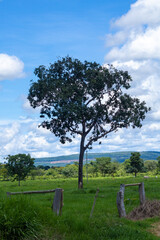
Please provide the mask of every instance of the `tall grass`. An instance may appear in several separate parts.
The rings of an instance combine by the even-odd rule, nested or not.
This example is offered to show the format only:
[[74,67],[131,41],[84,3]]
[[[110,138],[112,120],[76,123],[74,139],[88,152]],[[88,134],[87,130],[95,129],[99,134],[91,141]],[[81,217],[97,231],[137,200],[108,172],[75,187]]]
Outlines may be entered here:
[[18,197],[10,199],[3,198],[0,202],[0,239],[15,240],[23,239],[24,237],[28,237],[36,239],[37,235],[38,236],[37,232],[41,229],[41,225],[39,217],[39,212],[37,207],[32,201],[28,202],[28,201],[25,197]]

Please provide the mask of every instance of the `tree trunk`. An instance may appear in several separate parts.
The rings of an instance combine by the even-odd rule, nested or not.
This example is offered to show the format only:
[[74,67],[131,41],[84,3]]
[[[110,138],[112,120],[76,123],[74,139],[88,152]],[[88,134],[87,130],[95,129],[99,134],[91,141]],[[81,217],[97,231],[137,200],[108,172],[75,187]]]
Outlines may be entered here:
[[80,147],[79,162],[79,166],[78,181],[78,188],[81,189],[83,188],[83,161],[85,149],[84,145],[85,137],[82,135]]

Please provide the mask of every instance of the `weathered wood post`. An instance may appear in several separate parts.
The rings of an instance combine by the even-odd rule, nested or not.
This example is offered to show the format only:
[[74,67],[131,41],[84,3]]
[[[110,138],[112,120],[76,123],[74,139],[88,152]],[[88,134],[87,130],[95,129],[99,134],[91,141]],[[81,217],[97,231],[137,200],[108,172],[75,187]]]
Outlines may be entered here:
[[126,213],[124,203],[124,198],[125,184],[121,184],[120,186],[120,190],[117,194],[117,205],[119,216],[120,217],[126,217]]
[[140,201],[140,205],[143,205],[145,202],[145,195],[144,182],[142,182],[139,186],[139,195]]
[[63,189],[57,188],[55,192],[55,194],[52,207],[53,210],[56,214],[58,216],[62,214],[63,199]]

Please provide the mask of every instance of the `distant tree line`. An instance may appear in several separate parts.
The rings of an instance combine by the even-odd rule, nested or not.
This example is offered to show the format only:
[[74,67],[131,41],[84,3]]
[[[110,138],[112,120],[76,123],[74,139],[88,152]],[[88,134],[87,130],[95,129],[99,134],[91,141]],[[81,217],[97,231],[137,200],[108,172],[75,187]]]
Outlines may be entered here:
[[[64,167],[54,167],[40,165],[38,166],[34,166],[34,159],[30,155],[22,154],[19,154],[11,156],[9,155],[6,159],[8,163],[0,164],[0,181],[11,181],[18,180],[20,186],[20,181],[27,178],[32,180],[37,179],[43,179],[66,178],[78,178],[78,163],[69,164]],[[97,157],[95,161],[91,161],[83,166],[83,170],[84,176],[93,177],[107,177],[105,176],[118,177],[132,175],[137,176],[137,174],[152,175],[158,175],[160,172],[160,156],[155,160],[148,160],[144,161],[140,156],[140,152],[133,152],[128,160],[127,158],[122,164],[116,161],[111,161],[111,157],[102,157],[98,158]]]

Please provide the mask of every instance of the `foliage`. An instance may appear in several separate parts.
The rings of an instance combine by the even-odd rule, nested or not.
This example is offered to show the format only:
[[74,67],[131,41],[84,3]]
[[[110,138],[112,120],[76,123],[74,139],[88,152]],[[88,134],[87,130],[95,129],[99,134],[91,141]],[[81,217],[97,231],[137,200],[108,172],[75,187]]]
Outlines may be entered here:
[[47,166],[39,165],[38,164],[37,169],[41,169],[46,170],[50,169],[50,166]]
[[115,176],[120,168],[120,163],[115,161],[113,162],[111,162],[109,170],[109,174],[111,174],[114,178],[114,174]]
[[1,164],[0,167],[0,178],[2,178],[4,180],[8,180],[8,171],[6,167],[6,164]]
[[98,170],[101,172],[102,176],[104,176],[108,173],[109,173],[111,162],[111,158],[107,157],[103,157],[99,158],[96,158],[96,162]]
[[33,181],[36,177],[45,175],[45,171],[43,169],[35,168],[33,169],[31,169],[29,173],[29,176],[31,176],[31,178]]
[[124,91],[122,90],[130,88],[131,77],[129,76],[128,72],[115,69],[114,67],[109,65],[106,67],[100,65],[95,62],[81,62],[77,59],[67,57],[59,60],[52,64],[47,68],[44,66],[39,66],[34,72],[38,79],[37,82],[32,82],[29,92],[28,99],[33,108],[41,107],[40,113],[40,117],[46,118],[42,121],[41,126],[48,129],[58,137],[60,138],[60,142],[64,144],[67,141],[71,142],[76,135],[80,135],[79,176],[79,188],[83,188],[83,159],[85,150],[92,147],[92,144],[97,141],[120,128],[133,127],[141,127],[146,113],[150,110],[146,105],[145,102],[140,102],[139,98],[133,98]]
[[151,171],[151,172],[157,170],[158,165],[158,161],[152,160],[146,160],[145,162],[144,160],[144,164],[145,170],[148,171],[146,172]]
[[63,168],[62,173],[64,177],[77,177],[78,175],[78,167],[74,164],[70,165],[67,165],[67,166]]
[[[86,163],[83,167],[84,177],[86,174],[86,170],[88,174],[89,179],[91,177],[97,177],[101,176],[103,177],[107,175],[108,176],[117,177],[128,176],[132,175],[129,173],[134,173],[131,171],[130,163],[130,159],[126,159],[123,163],[121,163],[114,161],[113,162],[109,160],[105,162],[106,157],[104,157],[104,162],[90,161],[86,166]],[[67,178],[77,178],[78,174],[78,163],[76,162],[73,164],[69,164],[64,167],[51,167],[47,170],[37,167],[30,171],[28,180],[29,179],[33,180],[38,179],[59,179],[64,177]],[[157,161],[155,160],[146,160],[148,161],[144,161],[144,165],[143,172],[145,172],[145,174],[153,176],[158,174],[156,166],[157,166]]]
[[98,174],[98,167],[96,161],[91,161],[89,165],[88,163],[88,173],[92,175],[94,178],[96,176],[97,178]]
[[19,197],[18,198],[6,199],[1,199],[0,204],[0,239],[3,240],[17,240],[24,239],[24,237],[26,237],[30,239],[36,239],[37,236],[41,226],[39,216],[39,210],[35,207],[37,206],[32,203],[32,201],[28,202],[29,201],[25,198]]
[[20,181],[24,179],[26,179],[25,178],[31,169],[33,169],[34,159],[28,154],[29,155],[23,154],[19,154],[15,155],[8,155],[8,157],[6,157],[6,160],[8,160],[8,164],[7,162],[6,167],[10,176],[14,176],[19,182],[19,187],[20,185]]
[[129,165],[126,164],[126,166],[127,172],[134,173],[136,178],[137,173],[140,172],[144,171],[144,163],[143,159],[140,158],[140,153],[138,152],[134,152],[130,154],[132,155],[131,156],[128,162],[129,162]]

